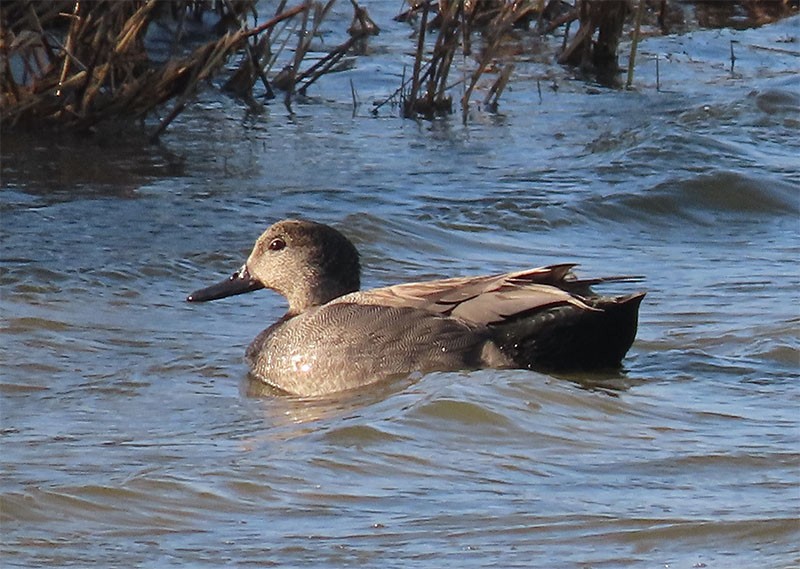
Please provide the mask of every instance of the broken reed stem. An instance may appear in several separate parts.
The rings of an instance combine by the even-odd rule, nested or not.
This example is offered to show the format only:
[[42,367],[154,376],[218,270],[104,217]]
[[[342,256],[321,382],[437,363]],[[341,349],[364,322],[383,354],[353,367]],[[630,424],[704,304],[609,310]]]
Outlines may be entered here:
[[358,106],[358,99],[355,87],[352,79],[351,77],[349,82],[350,84],[351,94],[353,106],[353,115],[355,116],[356,111]]
[[[263,67],[260,63],[260,58],[256,52],[256,46],[250,44],[249,38],[244,40],[244,45],[249,62],[250,68],[261,81],[267,95],[268,100],[274,98],[274,95]],[[240,16],[233,7],[230,0],[224,0],[224,3],[227,8],[229,13],[236,15],[240,30],[246,30],[246,22],[242,20]],[[252,87],[252,81],[249,86]]]
[[404,64],[400,85],[394,92],[383,100],[382,101],[373,103],[373,107],[371,112],[373,115],[377,115],[378,111],[385,105],[399,97],[400,108],[405,109],[406,102],[405,93],[405,89],[408,83],[406,79],[406,67]]
[[[291,96],[295,91],[295,86],[312,73],[308,70],[301,74],[297,74],[300,66],[310,48],[312,39],[316,36],[323,21],[336,0],[328,0],[326,5],[313,4],[315,11],[310,32],[307,28],[307,11],[304,16],[301,28],[301,38],[298,42],[298,46],[292,68],[289,72],[289,82],[286,94],[286,106],[291,114],[290,102]],[[325,72],[341,58],[345,52],[337,53],[337,49],[323,59],[322,65]],[[299,91],[302,95],[309,85],[318,79],[319,75],[312,77]],[[310,8],[312,0],[307,0]]]
[[293,63],[288,71],[288,86],[285,93],[284,101],[284,105],[290,115],[294,115],[291,105],[291,99],[295,84],[298,69],[308,47],[306,35],[308,20],[308,13],[311,6],[311,0],[307,0],[303,5],[307,8],[303,12],[301,20],[300,30],[298,36],[298,40]]
[[428,17],[430,6],[429,0],[427,0],[423,3],[422,14],[419,29],[419,33],[415,57],[414,66],[412,72],[410,92],[404,98],[403,113],[406,118],[410,118],[414,116],[414,108],[418,95],[420,83],[420,73],[424,51],[425,35],[428,23]]
[[639,0],[636,15],[635,23],[627,71],[627,78],[625,88],[630,89],[632,85],[634,72],[636,54],[640,36],[640,30],[645,4],[645,0]]
[[[289,41],[291,38],[291,33],[287,33],[283,38],[278,49],[272,53],[271,59],[265,67],[265,71],[267,72],[271,71],[280,56],[287,48]],[[280,35],[286,31],[290,24],[288,20],[286,22],[277,33]],[[272,29],[268,33],[272,34]]]
[[[176,102],[171,112],[161,121],[159,126],[151,137],[151,142],[157,142],[160,135],[175,118],[184,110],[198,83],[202,80],[210,75],[211,71],[219,65],[228,51],[218,43],[213,45],[212,52],[205,61],[208,62],[202,67],[197,67],[191,68],[191,74],[186,81],[186,86],[183,91],[178,97]],[[232,37],[227,34],[226,38]]]
[[[462,97],[462,122],[466,125],[468,113],[469,100],[479,80],[494,57],[504,35],[513,24],[515,20],[515,10],[516,4],[505,4],[491,22],[489,26],[489,36],[478,66],[472,73],[470,82]],[[500,91],[495,98],[495,105],[513,69],[513,64],[503,70],[493,86],[494,92]],[[485,99],[486,102],[491,99],[492,89]]]
[[[242,42],[254,35],[256,28],[262,32],[281,22],[302,12],[305,16],[308,12],[308,4],[303,4],[278,15],[258,27],[249,30],[226,34],[222,39],[212,45],[211,55],[200,60],[207,62],[202,68],[195,67],[194,72],[187,82],[185,87],[169,115],[162,120],[157,130],[153,134],[150,140],[157,141],[160,135],[185,107],[191,95],[199,82],[209,76],[214,69],[223,63],[228,53]],[[191,55],[195,56],[200,51],[206,50],[210,46],[204,46]],[[287,103],[290,113],[292,107]]]
[[658,54],[655,55],[656,78],[656,91],[660,93],[660,76],[659,61],[660,59]]
[[484,105],[494,111],[497,111],[499,98],[504,90],[515,67],[513,64],[508,64],[503,68],[484,99]]
[[69,29],[64,47],[65,55],[60,76],[58,82],[58,86],[56,90],[56,97],[62,97],[62,86],[66,78],[71,57],[73,38],[80,25],[80,15],[79,17],[80,0],[75,0]]
[[463,35],[461,23],[464,19],[464,2],[453,2],[449,6],[452,11],[448,11],[442,24],[432,60],[432,65],[436,62],[435,75],[431,80],[428,96],[429,104],[444,103],[446,98],[447,80],[452,62],[459,44],[459,37]]
[[272,28],[277,24],[283,21],[291,18],[302,12],[308,12],[309,5],[304,3],[279,14],[262,24],[254,28],[242,32],[243,37],[249,37],[260,34]]
[[326,73],[341,60],[353,44],[361,38],[353,36],[329,53],[297,78],[297,84],[305,81],[297,91],[302,95],[304,95],[309,86],[315,82]]

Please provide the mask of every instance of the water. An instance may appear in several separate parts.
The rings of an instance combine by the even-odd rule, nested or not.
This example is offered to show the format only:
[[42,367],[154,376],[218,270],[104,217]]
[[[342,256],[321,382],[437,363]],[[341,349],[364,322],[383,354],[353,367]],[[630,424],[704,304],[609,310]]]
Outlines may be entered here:
[[[322,81],[290,119],[279,104],[260,117],[245,117],[237,104],[211,93],[173,125],[160,147],[129,137],[63,138],[4,134],[1,226],[2,479],[0,486],[3,566],[202,567],[238,566],[513,567],[797,567],[800,563],[800,481],[798,252],[800,91],[797,78],[796,18],[757,30],[697,32],[689,36],[650,40],[641,46],[636,92],[612,92],[592,87],[534,61],[521,65],[497,115],[475,109],[466,128],[457,117],[421,123],[396,119],[386,107],[373,119],[367,102],[395,89],[407,28],[389,23],[350,73]],[[242,356],[249,339],[283,312],[282,300],[267,291],[200,306],[184,303],[185,294],[236,270],[264,226],[294,214],[330,223],[351,235],[363,254],[365,286],[512,269],[555,262],[579,262],[581,275],[640,274],[647,277],[638,338],[620,375],[555,377],[524,371],[437,373],[327,400],[307,401],[275,393],[248,380]],[[535,85],[547,68],[561,87],[552,92],[546,79],[540,103]],[[354,115],[350,103],[350,75],[364,103]],[[727,67],[730,38],[738,40],[735,75]],[[655,87],[655,54],[660,54],[660,92]]]

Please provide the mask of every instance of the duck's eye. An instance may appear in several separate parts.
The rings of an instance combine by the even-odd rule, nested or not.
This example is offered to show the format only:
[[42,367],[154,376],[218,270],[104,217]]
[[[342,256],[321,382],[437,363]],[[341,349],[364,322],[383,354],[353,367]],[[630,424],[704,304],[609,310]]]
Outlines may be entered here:
[[281,250],[286,247],[286,242],[282,238],[278,237],[272,240],[268,245],[268,249],[272,251],[277,251]]

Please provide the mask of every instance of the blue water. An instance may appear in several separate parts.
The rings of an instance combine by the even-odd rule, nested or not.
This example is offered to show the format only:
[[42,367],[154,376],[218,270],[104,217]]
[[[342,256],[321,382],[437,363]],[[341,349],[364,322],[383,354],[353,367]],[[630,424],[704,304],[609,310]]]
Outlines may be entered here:
[[[796,18],[756,30],[702,32],[644,42],[634,92],[606,91],[542,63],[520,64],[497,114],[473,107],[466,127],[457,115],[426,123],[399,119],[388,106],[373,118],[370,102],[396,88],[405,27],[390,23],[352,70],[320,82],[290,117],[279,103],[255,118],[233,101],[209,91],[171,127],[158,147],[134,136],[78,138],[3,133],[0,220],[2,476],[0,483],[2,566],[203,567],[237,566],[512,567],[793,567],[800,564],[800,423],[798,417],[800,366],[800,234],[800,88],[797,81]],[[526,371],[436,373],[317,402],[280,395],[248,380],[242,353],[252,337],[283,313],[283,300],[266,291],[199,306],[185,303],[185,294],[238,269],[257,235],[274,220],[297,215],[332,224],[350,236],[361,250],[365,286],[507,270],[558,262],[578,262],[580,275],[644,274],[640,332],[620,374],[554,377]],[[535,85],[547,68],[561,88],[544,89],[540,103]],[[731,37],[737,40],[736,75],[725,66]],[[363,104],[353,112],[348,78],[353,77]],[[660,91],[655,86],[654,55],[660,53]]]

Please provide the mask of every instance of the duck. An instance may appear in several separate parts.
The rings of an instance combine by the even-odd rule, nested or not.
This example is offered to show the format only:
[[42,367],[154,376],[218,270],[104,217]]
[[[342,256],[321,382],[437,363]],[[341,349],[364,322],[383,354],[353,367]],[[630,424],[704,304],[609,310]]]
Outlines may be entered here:
[[563,372],[619,369],[637,334],[639,308],[646,292],[607,297],[594,292],[592,286],[613,281],[639,281],[640,277],[627,276],[581,279],[574,274],[575,263],[558,264],[504,273],[415,282],[362,290],[360,258],[356,247],[342,232],[328,225],[304,219],[284,219],[273,224],[260,235],[245,263],[227,279],[187,295],[190,303],[206,302],[263,289],[275,290],[289,302],[286,313],[256,336],[244,354],[253,377],[279,390],[302,397],[318,397],[355,389],[393,378],[427,374],[436,371],[464,371],[485,368]]

